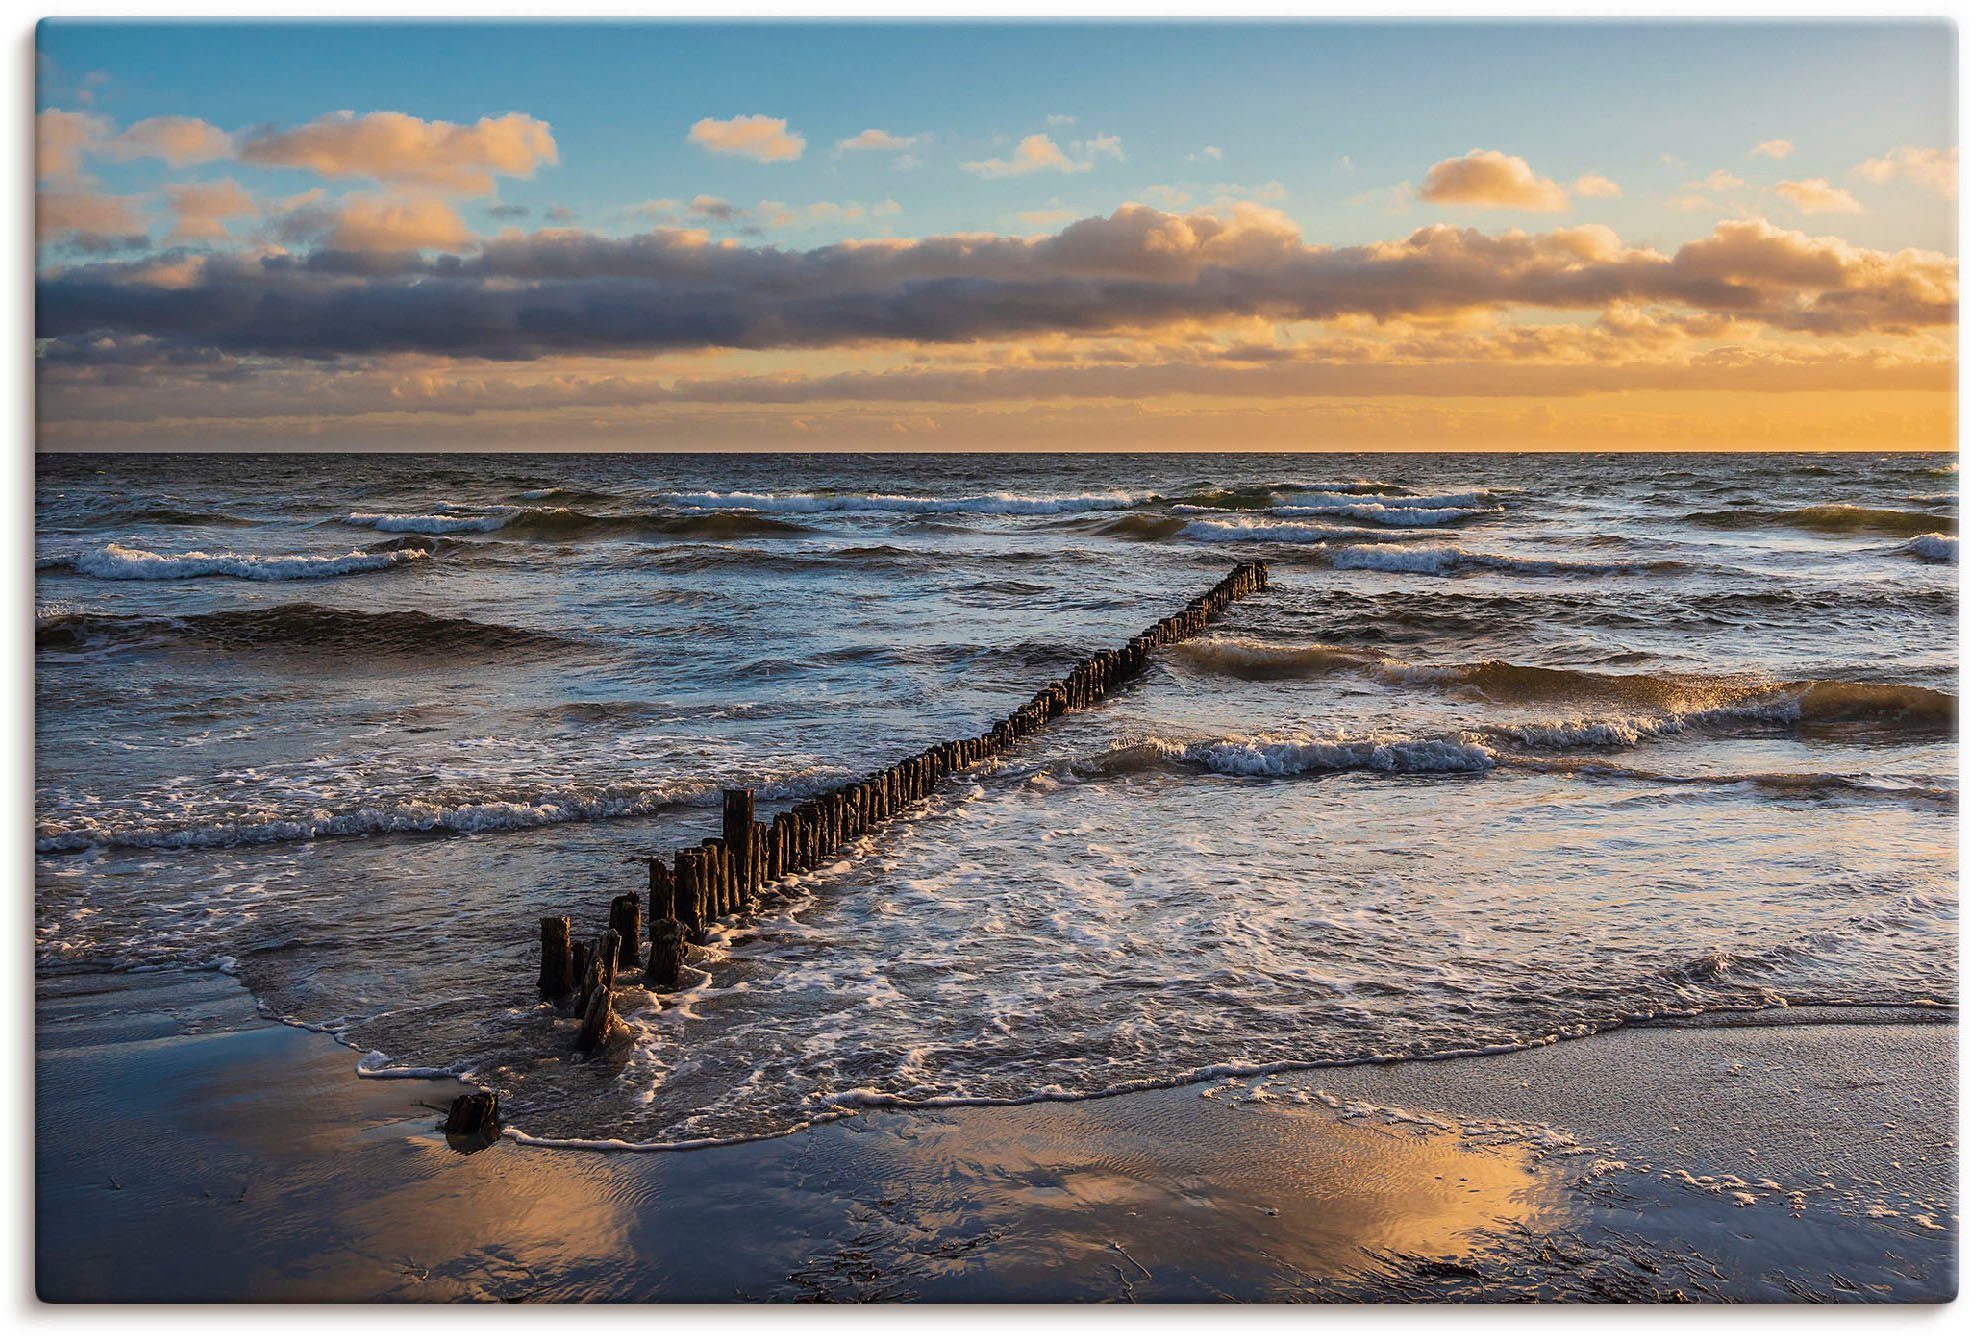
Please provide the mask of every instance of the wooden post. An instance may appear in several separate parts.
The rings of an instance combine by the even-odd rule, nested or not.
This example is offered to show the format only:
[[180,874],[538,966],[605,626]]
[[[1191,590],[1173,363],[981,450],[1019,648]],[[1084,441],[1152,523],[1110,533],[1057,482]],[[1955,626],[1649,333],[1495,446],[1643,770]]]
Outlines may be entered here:
[[641,909],[639,897],[631,892],[613,898],[610,909],[610,924],[619,941],[615,965],[622,970],[636,968],[641,935]]
[[573,984],[569,917],[561,916],[541,918],[541,954],[539,990],[542,997],[549,1000],[560,1000],[572,992]]
[[722,833],[726,848],[732,853],[737,877],[737,899],[750,893],[756,885],[754,827],[755,793],[749,788],[723,790]]
[[688,940],[696,944],[704,944],[706,940],[706,920],[701,904],[700,875],[701,853],[699,849],[683,848],[676,851],[673,873],[674,899],[673,916],[682,923]]
[[648,921],[654,932],[660,920],[672,918],[674,910],[671,870],[664,860],[654,857],[648,860],[649,869]]
[[647,980],[650,987],[657,991],[674,991],[679,987],[685,952],[684,927],[677,920],[669,917],[654,920],[652,927],[652,950],[647,972]]

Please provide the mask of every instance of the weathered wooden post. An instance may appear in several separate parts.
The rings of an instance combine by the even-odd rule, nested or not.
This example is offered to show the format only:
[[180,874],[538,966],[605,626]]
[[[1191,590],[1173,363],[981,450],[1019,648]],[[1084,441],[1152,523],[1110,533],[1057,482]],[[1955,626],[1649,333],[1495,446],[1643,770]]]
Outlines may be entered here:
[[738,898],[751,894],[757,882],[755,871],[754,813],[755,795],[751,788],[723,789],[722,822],[722,836],[726,848],[733,856],[736,874]]
[[652,927],[652,946],[647,978],[649,986],[656,991],[674,991],[679,987],[685,952],[684,926],[670,916],[654,920]]
[[539,980],[539,990],[542,997],[549,1000],[560,1000],[572,991],[574,984],[571,957],[570,920],[567,916],[541,918],[541,958]]
[[673,873],[674,899],[673,916],[682,923],[688,940],[696,944],[704,944],[706,940],[706,920],[702,911],[700,884],[700,850],[693,848],[683,848],[676,851]]
[[660,921],[673,916],[674,908],[671,869],[663,858],[653,857],[648,860],[649,873],[648,922],[654,930]]
[[641,926],[641,909],[639,897],[631,892],[613,898],[610,908],[610,925],[618,939],[618,950],[615,963],[620,970],[636,968],[639,944],[642,939]]

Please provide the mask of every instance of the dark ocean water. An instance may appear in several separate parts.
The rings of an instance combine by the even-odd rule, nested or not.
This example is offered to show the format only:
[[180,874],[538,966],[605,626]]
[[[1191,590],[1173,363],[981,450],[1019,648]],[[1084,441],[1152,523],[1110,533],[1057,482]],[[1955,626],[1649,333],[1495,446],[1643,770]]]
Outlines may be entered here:
[[[37,466],[38,956],[42,972],[190,966],[234,971],[273,1015],[335,1033],[372,1073],[444,1067],[502,1086],[512,1123],[538,1136],[664,1143],[775,1132],[859,1105],[1072,1097],[1232,1070],[1522,1046],[1652,1015],[1790,1003],[1952,1004],[1956,987],[1956,468],[1947,456],[456,456],[46,456]],[[1270,560],[1274,585],[1101,709],[1068,718],[715,943],[681,999],[625,1001],[639,1043],[626,1064],[572,1062],[569,1026],[532,998],[537,917],[565,911],[598,928],[610,895],[643,885],[633,855],[714,834],[721,785],[754,784],[767,809],[986,723],[1094,648],[1114,645],[1253,556]]]

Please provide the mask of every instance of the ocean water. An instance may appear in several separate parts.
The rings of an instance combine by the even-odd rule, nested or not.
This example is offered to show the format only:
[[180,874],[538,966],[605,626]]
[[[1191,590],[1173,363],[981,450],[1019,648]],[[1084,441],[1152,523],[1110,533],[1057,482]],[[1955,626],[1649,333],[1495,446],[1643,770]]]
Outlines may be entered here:
[[[1948,455],[1606,455],[42,457],[37,484],[37,951],[40,972],[219,968],[238,975],[268,1014],[335,1035],[370,1076],[448,1069],[501,1087],[510,1124],[532,1137],[659,1147],[776,1133],[869,1106],[1071,1098],[1238,1072],[1526,1047],[1658,1016],[1806,1004],[1952,1006],[1956,991],[1957,471]],[[716,834],[721,785],[755,785],[764,812],[996,718],[1093,649],[1115,645],[1251,556],[1270,561],[1272,584],[1100,708],[1068,717],[716,935],[678,996],[623,995],[635,1042],[613,1060],[577,1061],[572,1022],[533,997],[538,917],[556,912],[601,930],[611,895],[644,888],[639,856]]]

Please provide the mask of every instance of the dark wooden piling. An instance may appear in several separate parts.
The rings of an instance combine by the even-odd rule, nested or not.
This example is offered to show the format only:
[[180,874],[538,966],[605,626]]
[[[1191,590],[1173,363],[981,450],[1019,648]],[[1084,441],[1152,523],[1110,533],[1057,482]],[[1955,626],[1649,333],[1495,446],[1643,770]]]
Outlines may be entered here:
[[641,928],[641,905],[637,894],[628,893],[612,898],[609,922],[618,939],[617,969],[634,969],[638,962],[639,943],[642,939]]
[[499,1126],[498,1098],[493,1091],[475,1090],[456,1097],[440,1129],[450,1135],[479,1135],[497,1131]]
[[651,953],[647,971],[647,983],[653,990],[667,992],[676,990],[680,984],[685,955],[685,935],[683,925],[670,916],[653,920]]
[[567,916],[541,918],[541,956],[539,980],[539,990],[542,997],[554,1001],[567,997],[575,985],[571,957],[570,920]]
[[704,944],[706,940],[706,918],[702,910],[700,890],[700,849],[683,848],[676,851],[673,871],[674,903],[673,916],[683,924],[688,940],[696,944]]
[[722,840],[733,858],[737,897],[747,895],[754,887],[754,790],[745,788],[722,790]]

